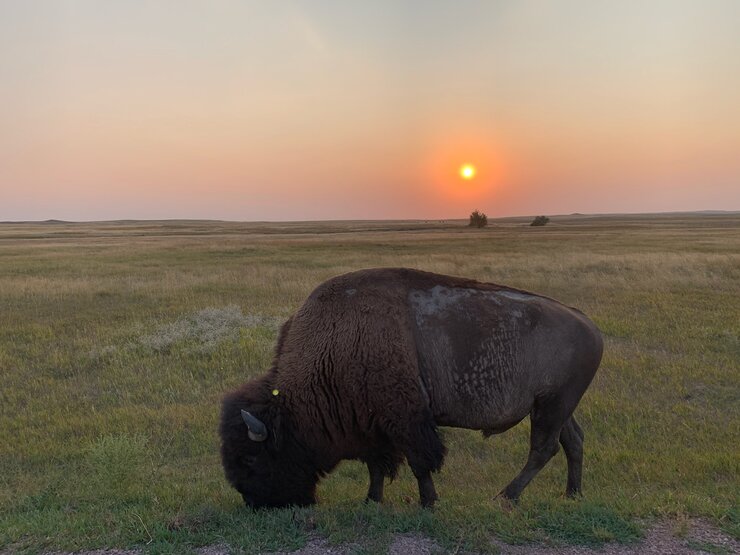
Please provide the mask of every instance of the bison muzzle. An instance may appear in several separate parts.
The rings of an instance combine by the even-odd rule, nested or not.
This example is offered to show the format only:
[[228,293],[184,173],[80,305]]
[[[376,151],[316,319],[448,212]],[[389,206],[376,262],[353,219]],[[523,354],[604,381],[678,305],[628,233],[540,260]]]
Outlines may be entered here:
[[431,474],[441,468],[445,452],[436,427],[445,426],[480,430],[486,435],[502,433],[529,415],[531,420],[530,452],[524,468],[500,493],[513,501],[563,445],[568,467],[566,493],[571,497],[581,490],[583,433],[572,414],[600,365],[603,341],[596,326],[579,311],[546,297],[498,285],[408,269],[367,269],[335,277],[318,286],[281,329],[271,370],[224,397],[220,422],[221,454],[226,477],[252,508],[315,504],[317,483],[343,459],[358,459],[367,463],[370,479],[367,499],[381,502],[385,477],[394,478],[400,464],[406,459],[418,482],[421,505],[432,506],[437,498]]

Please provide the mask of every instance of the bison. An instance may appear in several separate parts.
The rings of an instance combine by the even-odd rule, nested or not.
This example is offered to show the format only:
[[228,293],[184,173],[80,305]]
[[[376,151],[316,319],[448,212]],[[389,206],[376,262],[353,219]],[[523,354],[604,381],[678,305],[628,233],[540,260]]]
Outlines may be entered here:
[[530,452],[523,470],[501,491],[502,496],[515,502],[530,481],[556,453],[560,442],[567,458],[567,496],[577,495],[581,488],[583,433],[572,414],[597,370],[602,356],[602,339],[596,326],[580,311],[543,296],[495,284],[401,268],[366,269],[336,277],[320,284],[281,328],[271,369],[224,397],[220,422],[221,454],[226,477],[250,508],[315,504],[317,483],[343,459],[360,459],[369,469],[368,500],[382,501],[385,477],[394,478],[400,463],[406,460],[417,479],[421,506],[432,507],[437,497],[431,474],[441,468],[446,450],[437,432],[439,425],[479,430],[486,436],[505,432],[529,415],[531,420]]

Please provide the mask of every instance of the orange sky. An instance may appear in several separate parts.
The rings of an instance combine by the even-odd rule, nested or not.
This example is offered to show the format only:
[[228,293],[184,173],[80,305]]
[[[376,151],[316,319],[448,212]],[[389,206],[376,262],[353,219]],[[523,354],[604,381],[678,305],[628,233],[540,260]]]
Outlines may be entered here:
[[[211,218],[247,220],[398,218],[461,218],[477,207],[491,216],[570,213],[666,211],[712,209],[740,210],[740,39],[740,3],[731,1],[577,2],[376,2],[372,3],[192,1],[151,3],[33,0],[0,5],[0,219]],[[477,166],[476,178],[466,183],[457,174],[463,162]]]

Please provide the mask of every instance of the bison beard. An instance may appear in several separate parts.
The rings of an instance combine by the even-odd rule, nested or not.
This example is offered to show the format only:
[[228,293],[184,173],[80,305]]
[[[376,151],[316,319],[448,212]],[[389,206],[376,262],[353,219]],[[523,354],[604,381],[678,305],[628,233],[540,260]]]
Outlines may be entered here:
[[317,483],[343,459],[357,459],[367,463],[370,479],[367,500],[382,502],[385,477],[393,479],[401,462],[407,461],[418,482],[421,505],[432,506],[437,498],[431,474],[441,469],[446,450],[437,434],[437,425],[481,430],[487,435],[505,431],[529,415],[532,423],[529,459],[519,475],[500,493],[513,501],[562,445],[568,462],[567,495],[580,493],[583,434],[572,414],[600,364],[602,345],[598,330],[583,314],[545,297],[497,285],[406,269],[370,269],[335,277],[319,286],[280,330],[271,370],[224,397],[220,422],[221,452],[225,475],[249,507],[274,507],[315,504]]

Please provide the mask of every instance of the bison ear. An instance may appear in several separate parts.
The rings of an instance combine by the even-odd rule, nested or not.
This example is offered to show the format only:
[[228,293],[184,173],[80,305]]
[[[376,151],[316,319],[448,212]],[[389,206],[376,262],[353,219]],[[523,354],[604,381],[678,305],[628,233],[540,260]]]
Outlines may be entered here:
[[265,441],[268,435],[266,427],[260,420],[247,411],[242,409],[241,414],[242,418],[248,429],[248,436],[250,440],[257,442]]

